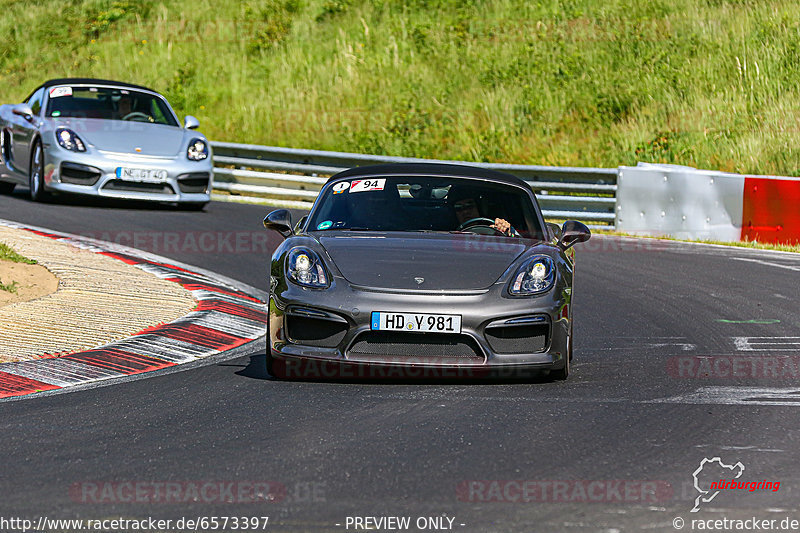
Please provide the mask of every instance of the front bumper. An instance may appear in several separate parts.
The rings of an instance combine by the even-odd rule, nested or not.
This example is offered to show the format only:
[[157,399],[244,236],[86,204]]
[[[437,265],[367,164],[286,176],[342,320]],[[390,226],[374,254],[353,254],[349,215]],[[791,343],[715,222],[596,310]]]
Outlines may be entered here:
[[[503,297],[505,283],[499,283],[486,290],[457,293],[407,292],[389,292],[351,286],[344,278],[335,278],[332,286],[325,290],[303,289],[292,284],[271,290],[269,309],[269,344],[272,360],[285,365],[286,373],[295,377],[324,377],[332,375],[343,377],[382,377],[371,372],[364,376],[364,368],[376,366],[401,371],[391,375],[411,377],[448,377],[442,373],[451,370],[459,377],[481,377],[491,372],[510,377],[517,371],[535,371],[561,369],[565,365],[570,327],[570,290],[558,285],[544,295],[528,298]],[[438,333],[372,332],[370,319],[372,311],[461,315],[461,334],[448,336]]]
[[[171,157],[154,157],[132,154],[101,152],[95,150],[83,153],[69,152],[56,145],[45,146],[45,165],[44,186],[46,190],[63,193],[122,199],[170,202],[204,203],[209,201],[213,168],[211,157],[199,162],[190,161],[183,156]],[[167,174],[166,179],[157,183],[125,181],[117,178],[117,167],[125,167],[164,170]]]

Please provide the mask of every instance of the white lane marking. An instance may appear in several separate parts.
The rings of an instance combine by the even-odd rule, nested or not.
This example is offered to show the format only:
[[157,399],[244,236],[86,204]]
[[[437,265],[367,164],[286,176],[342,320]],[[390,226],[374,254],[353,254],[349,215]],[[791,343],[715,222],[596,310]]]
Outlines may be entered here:
[[760,448],[754,445],[746,446],[719,446],[715,444],[700,444],[698,445],[694,445],[694,447],[699,448],[718,448],[723,450],[744,451],[766,452],[775,453],[783,453],[786,451],[782,449]]
[[800,271],[800,267],[767,261],[757,259],[736,257],[730,258],[734,260],[741,261],[752,262],[764,265],[769,266],[795,271]]
[[670,403],[693,404],[757,405],[766,405],[800,407],[800,391],[797,387],[793,388],[734,387],[710,386],[697,389],[693,392],[665,398],[645,401],[645,403]]
[[646,346],[652,348],[674,347],[678,347],[683,351],[691,351],[697,348],[695,344],[687,343],[651,343]]
[[800,337],[788,337],[732,337],[736,350],[741,351],[800,351]]
[[606,340],[615,341],[621,339],[629,340],[656,339],[668,339],[666,340],[675,339],[686,339],[686,337],[678,336],[621,336],[617,337],[611,337]]
[[[597,350],[609,351],[654,349],[659,348],[677,348],[683,351],[692,351],[697,349],[697,345],[685,341],[689,340],[685,337],[618,337],[605,340],[612,345],[603,347],[594,346],[593,348]],[[604,342],[601,338],[600,342]],[[624,346],[619,345],[624,343]]]
[[781,449],[768,449],[760,448],[754,445],[748,446],[721,446],[720,449],[725,450],[730,450],[739,451],[744,450],[748,451],[765,452],[772,452],[781,453],[785,451]]

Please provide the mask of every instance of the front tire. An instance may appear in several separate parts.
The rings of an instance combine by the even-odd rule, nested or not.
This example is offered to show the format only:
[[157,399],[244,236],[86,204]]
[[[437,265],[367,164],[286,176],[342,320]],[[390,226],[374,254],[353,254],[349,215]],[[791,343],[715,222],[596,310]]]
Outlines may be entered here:
[[[266,354],[265,352],[266,370],[273,379],[280,380],[281,376],[277,375],[278,371],[277,366],[271,352],[271,345],[270,322],[269,310],[268,308],[266,330]],[[268,303],[270,300],[268,297]]]
[[551,370],[550,375],[551,379],[555,381],[562,381],[567,379],[570,373],[570,366],[571,368],[570,358],[569,354],[565,354],[564,359],[564,364],[563,368],[556,370]]
[[564,368],[557,370],[553,370],[549,373],[552,379],[558,381],[562,381],[567,379],[571,371],[571,363],[573,356],[573,346],[572,342],[573,338],[572,331],[572,321],[570,321],[570,325],[568,333],[566,352],[564,356]]
[[278,380],[278,378],[275,374],[275,369],[274,360],[271,353],[271,348],[268,340],[268,345],[266,349],[266,369],[270,376]]
[[267,338],[266,359],[266,369],[270,376],[275,380],[284,380],[286,377],[286,371],[285,362],[281,360],[277,360],[272,356],[270,343],[268,334]]
[[41,141],[38,140],[34,143],[31,157],[29,173],[29,195],[31,200],[35,202],[40,202],[47,199],[47,194],[44,188],[44,154]]
[[571,319],[570,323],[570,327],[568,341],[568,349],[567,347],[569,361],[571,362],[573,358],[573,332],[572,334],[573,329],[572,325],[573,323]]

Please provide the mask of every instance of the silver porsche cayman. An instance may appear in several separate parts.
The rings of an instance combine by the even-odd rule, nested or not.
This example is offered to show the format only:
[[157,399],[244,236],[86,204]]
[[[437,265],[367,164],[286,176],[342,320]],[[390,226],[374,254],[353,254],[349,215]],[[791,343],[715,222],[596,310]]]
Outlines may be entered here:
[[0,105],[0,192],[11,192],[16,185],[28,186],[32,200],[41,201],[53,193],[75,194],[114,198],[178,203],[185,207],[201,209],[210,199],[212,168],[210,148],[207,139],[195,129],[200,125],[194,117],[186,116],[182,126],[166,99],[151,89],[126,83],[96,79],[70,78],[49,80],[35,89],[22,104]]

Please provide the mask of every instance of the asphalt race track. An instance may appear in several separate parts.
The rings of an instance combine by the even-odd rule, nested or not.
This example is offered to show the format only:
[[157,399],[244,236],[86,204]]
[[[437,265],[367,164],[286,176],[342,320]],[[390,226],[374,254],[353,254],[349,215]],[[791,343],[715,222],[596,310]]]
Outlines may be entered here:
[[[268,531],[346,531],[347,517],[409,516],[413,530],[419,517],[453,517],[452,530],[468,532],[595,531],[673,531],[673,519],[754,517],[767,519],[800,518],[798,491],[800,465],[800,387],[797,383],[800,257],[739,249],[597,237],[578,252],[575,294],[575,364],[572,376],[565,383],[394,383],[276,382],[265,373],[263,353],[174,373],[95,389],[0,404],[0,516],[67,518],[144,517],[270,516]],[[261,219],[270,208],[213,202],[201,213],[127,204],[111,207],[75,200],[33,205],[20,189],[12,196],[0,196],[0,218],[117,241],[209,269],[264,290],[269,254],[263,247]],[[144,503],[83,493],[87,483],[192,482],[273,482],[285,488],[275,502],[241,503]],[[781,481],[779,491],[723,491],[693,514],[692,474],[706,457],[746,466],[742,479]]]

